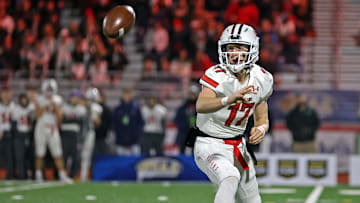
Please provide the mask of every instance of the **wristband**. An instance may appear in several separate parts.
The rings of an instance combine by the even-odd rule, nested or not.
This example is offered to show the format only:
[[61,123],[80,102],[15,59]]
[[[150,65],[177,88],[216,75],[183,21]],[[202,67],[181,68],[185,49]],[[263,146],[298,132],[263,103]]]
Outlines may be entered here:
[[224,106],[228,105],[228,95],[227,97],[223,97],[221,100],[221,104]]
[[262,125],[255,127],[259,130],[265,135],[266,131],[265,130],[265,125]]

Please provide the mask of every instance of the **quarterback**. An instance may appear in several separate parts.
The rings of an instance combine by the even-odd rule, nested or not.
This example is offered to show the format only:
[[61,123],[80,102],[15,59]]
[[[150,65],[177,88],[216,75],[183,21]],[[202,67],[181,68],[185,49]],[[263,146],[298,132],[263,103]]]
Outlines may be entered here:
[[254,115],[254,127],[251,129],[249,141],[252,144],[259,144],[263,139],[265,134],[268,129],[268,110],[267,99],[272,93],[273,79],[272,75],[263,68],[255,64],[259,56],[259,39],[255,31],[251,26],[243,24],[234,24],[228,26],[223,32],[218,43],[218,51],[220,64],[214,66],[208,69],[199,81],[202,86],[202,90],[199,95],[196,105],[197,115],[197,119],[195,131],[196,139],[194,146],[194,153],[195,161],[198,166],[209,178],[214,183],[218,185],[218,189],[214,201],[216,203],[232,203],[237,202],[256,203],[261,202],[261,198],[259,194],[258,186],[255,175],[254,162],[246,147],[246,141],[243,134],[244,134],[249,116]]

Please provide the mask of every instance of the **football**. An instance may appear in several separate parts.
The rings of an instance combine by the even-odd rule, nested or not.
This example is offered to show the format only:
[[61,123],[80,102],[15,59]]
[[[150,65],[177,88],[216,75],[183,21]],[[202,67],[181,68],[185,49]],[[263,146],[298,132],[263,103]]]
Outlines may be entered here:
[[134,10],[131,6],[125,5],[120,5],[113,8],[108,12],[103,21],[103,31],[104,35],[110,38],[120,38],[130,31],[135,22],[135,14]]

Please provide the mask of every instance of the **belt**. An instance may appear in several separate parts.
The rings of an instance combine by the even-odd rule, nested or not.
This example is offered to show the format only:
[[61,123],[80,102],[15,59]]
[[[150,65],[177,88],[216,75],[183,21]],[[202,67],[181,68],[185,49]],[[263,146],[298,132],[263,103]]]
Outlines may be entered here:
[[204,137],[209,137],[218,139],[227,140],[243,140],[241,139],[245,136],[243,135],[238,135],[234,137],[230,138],[222,138],[211,136],[207,134],[202,132],[202,131],[197,128],[194,128],[194,129],[196,132],[197,136]]
[[[244,169],[244,170],[248,170],[249,168],[248,164],[247,163],[242,155],[238,146],[242,141],[242,138],[246,136],[242,135],[238,135],[234,137],[230,138],[222,138],[211,136],[203,132],[197,128],[195,128],[191,129],[195,131],[197,136],[204,137],[209,137],[217,139],[221,139],[223,140],[225,144],[233,145],[234,147],[234,153],[237,159]],[[250,148],[247,147],[247,150],[249,153],[254,162],[254,165],[257,165],[257,160],[254,151]]]

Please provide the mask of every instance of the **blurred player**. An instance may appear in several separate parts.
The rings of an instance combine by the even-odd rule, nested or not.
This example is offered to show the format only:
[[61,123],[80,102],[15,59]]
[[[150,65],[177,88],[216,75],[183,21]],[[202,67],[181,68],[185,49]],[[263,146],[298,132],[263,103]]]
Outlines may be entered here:
[[87,181],[88,177],[88,172],[90,168],[95,139],[95,128],[101,124],[101,120],[102,108],[100,104],[98,103],[100,98],[100,94],[98,88],[88,88],[85,94],[87,114],[85,118],[84,128],[84,139],[81,154],[81,176],[80,178],[82,182]]
[[12,93],[11,89],[8,87],[3,87],[1,88],[0,107],[0,158],[2,158],[6,160],[7,179],[12,179],[13,177],[13,147],[11,129],[11,113],[13,109],[14,105],[11,101]]
[[86,109],[81,103],[82,94],[81,94],[80,90],[73,90],[70,94],[68,102],[64,104],[62,108],[63,114],[63,118],[61,126],[61,138],[63,149],[63,154],[64,162],[66,169],[68,166],[69,176],[73,178],[77,172],[77,167],[79,160],[78,152],[78,147],[79,139],[82,137],[83,121],[85,118],[86,113]]
[[71,184],[73,182],[66,174],[64,168],[64,164],[62,154],[62,150],[60,136],[58,127],[62,119],[62,112],[60,107],[62,100],[60,96],[56,94],[57,92],[57,82],[53,79],[43,81],[41,89],[43,93],[35,100],[34,100],[36,116],[37,116],[37,121],[35,129],[35,133],[34,137],[35,141],[36,161],[35,160],[36,175],[36,180],[40,182],[43,181],[43,173],[42,175],[43,161],[48,145],[52,156],[55,160],[55,164],[59,172],[59,176],[61,181]]
[[17,171],[18,178],[23,179],[26,177],[26,169],[28,169],[31,164],[27,164],[27,157],[26,153],[30,151],[28,148],[31,147],[32,131],[32,122],[35,116],[34,114],[35,108],[34,104],[30,103],[28,98],[26,94],[20,94],[18,104],[15,104],[12,113],[12,119],[14,126],[14,146],[16,150],[14,150],[15,158],[15,167]]
[[247,124],[247,120],[250,115],[254,114],[254,126],[250,132],[250,144],[258,144],[263,140],[265,133],[268,129],[268,112],[267,99],[272,93],[273,80],[272,75],[254,63],[258,60],[259,46],[258,38],[255,31],[251,26],[240,24],[235,24],[227,27],[223,32],[218,43],[218,48],[220,64],[209,68],[201,78],[200,83],[203,87],[196,104],[197,115],[196,128],[192,130],[192,135],[197,135],[194,150],[195,160],[198,166],[210,179],[214,183],[218,185],[218,189],[214,201],[216,203],[234,203],[236,198],[237,202],[256,203],[261,202],[255,172],[253,161],[246,147],[246,141],[243,135]]
[[159,156],[163,154],[163,143],[165,132],[165,126],[167,111],[166,107],[160,104],[155,97],[149,97],[146,104],[141,109],[142,113],[145,123],[144,128],[144,132],[141,139],[142,153],[148,156],[155,156],[153,155]]

